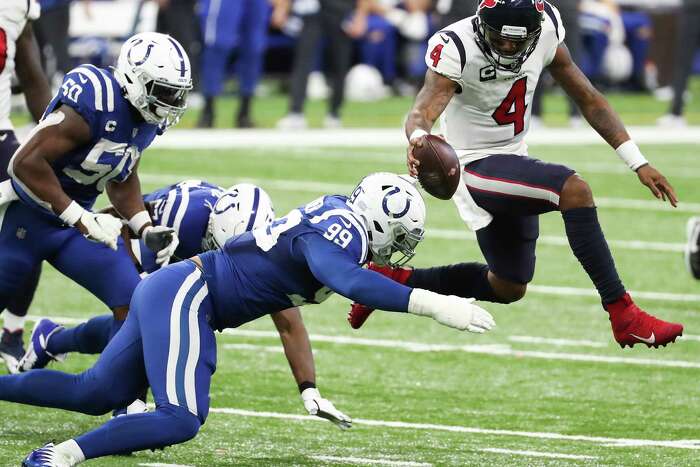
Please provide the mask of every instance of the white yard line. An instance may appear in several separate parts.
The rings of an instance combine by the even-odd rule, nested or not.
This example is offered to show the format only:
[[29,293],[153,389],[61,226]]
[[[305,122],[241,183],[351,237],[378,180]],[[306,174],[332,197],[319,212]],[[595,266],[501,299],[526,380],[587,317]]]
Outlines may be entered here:
[[[180,181],[184,178],[197,179],[205,179],[210,182],[228,186],[234,183],[246,182],[258,185],[265,189],[273,189],[285,191],[317,193],[349,193],[355,186],[350,184],[320,182],[311,180],[298,180],[230,177],[220,176],[201,176],[193,175],[185,176],[181,174],[158,174],[145,172],[139,174],[140,180],[145,183],[168,184]],[[679,203],[678,207],[674,208],[669,205],[658,200],[651,199],[647,200],[607,197],[595,197],[597,207],[649,211],[685,213],[700,213],[700,203]]]
[[[460,352],[501,357],[530,358],[546,360],[588,362],[648,366],[655,367],[700,369],[700,362],[696,361],[676,360],[666,360],[647,358],[640,358],[548,351],[550,352],[515,349],[506,344],[468,344],[464,345],[423,343],[400,340],[363,338],[347,336],[312,334],[310,338],[312,342],[322,342],[343,345],[349,345],[395,349],[418,353],[431,352]],[[256,338],[279,338],[279,334],[275,331],[250,330],[246,329],[226,329],[222,332],[229,335]],[[87,319],[54,317],[47,317],[53,320],[66,324],[77,324],[83,322]],[[35,321],[41,317],[30,315],[27,319]]]
[[[569,435],[551,432],[536,432],[494,429],[453,425],[449,425],[366,419],[353,419],[353,424],[358,425],[403,429],[418,431],[440,431],[458,433],[464,433],[510,437],[517,437],[561,441],[585,442],[608,447],[626,447],[630,446],[647,447],[657,447],[679,449],[700,450],[700,440],[663,440],[615,438],[580,435]],[[288,420],[326,422],[321,418],[305,415],[260,411],[255,411],[232,408],[211,408],[209,412],[236,416],[255,417]]]
[[[595,289],[570,287],[539,285],[534,285],[530,284],[528,287],[528,293],[563,296],[573,296],[598,297],[598,293]],[[694,303],[700,302],[700,294],[685,294],[661,292],[639,291],[630,291],[631,295],[636,298],[657,301],[689,302]]]
[[559,453],[545,452],[525,450],[516,450],[497,448],[479,448],[478,451],[500,454],[515,455],[531,457],[579,460],[595,460],[599,457],[584,455],[578,455]]
[[550,338],[531,336],[509,336],[508,340],[512,342],[528,344],[544,345],[565,346],[581,347],[602,348],[608,347],[608,343],[588,340],[580,340],[553,338]]
[[[354,147],[405,146],[406,140],[402,129],[398,124],[396,128],[378,129],[341,129],[337,130],[315,129],[300,131],[283,131],[272,129],[244,130],[183,130],[173,129],[155,140],[153,147],[163,149],[218,149],[253,147],[316,147],[320,146],[337,147]],[[527,144],[543,146],[557,145],[572,146],[584,144],[607,144],[591,128],[542,128],[532,132],[526,137]],[[681,129],[660,129],[656,127],[628,127],[630,133],[638,144],[697,144],[700,140],[700,127],[689,127]]]
[[[661,242],[652,242],[632,240],[633,241],[621,240],[608,240],[608,244],[613,248],[648,251],[672,252],[676,253],[684,251],[685,243]],[[431,228],[426,231],[425,238],[428,239],[434,238],[448,240],[467,240],[476,241],[476,234],[466,229],[461,230],[455,229],[449,229]],[[554,246],[561,246],[569,248],[569,243],[567,238],[563,236],[551,236],[543,235],[538,238],[538,244],[542,244]]]
[[387,459],[376,459],[356,457],[321,455],[313,455],[309,458],[320,461],[340,463],[347,464],[346,463],[364,465],[386,465],[400,467],[432,467],[433,464],[420,462],[406,461]]

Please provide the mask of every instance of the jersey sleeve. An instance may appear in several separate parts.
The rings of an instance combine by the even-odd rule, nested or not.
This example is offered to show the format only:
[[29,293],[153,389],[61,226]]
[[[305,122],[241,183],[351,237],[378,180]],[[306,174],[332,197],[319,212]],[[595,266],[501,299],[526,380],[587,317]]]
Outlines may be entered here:
[[340,249],[314,232],[298,237],[297,242],[311,272],[318,281],[335,292],[347,298],[374,308],[390,311],[407,312],[409,300],[412,289],[385,277],[378,273],[362,268]]
[[550,47],[547,53],[545,65],[549,65],[554,58],[557,48],[564,43],[566,32],[558,9],[548,2],[544,0],[544,10],[548,27],[544,28],[543,33],[544,37],[540,38]]
[[102,132],[104,116],[107,112],[114,112],[114,90],[108,78],[96,67],[89,65],[81,65],[66,74],[56,95],[45,112],[49,113],[63,105],[73,108],[89,125],[93,139]]
[[425,58],[428,68],[441,75],[454,81],[462,87],[463,83],[463,70],[466,64],[466,53],[464,45],[460,38],[454,31],[447,30],[443,30],[436,33],[430,38]]

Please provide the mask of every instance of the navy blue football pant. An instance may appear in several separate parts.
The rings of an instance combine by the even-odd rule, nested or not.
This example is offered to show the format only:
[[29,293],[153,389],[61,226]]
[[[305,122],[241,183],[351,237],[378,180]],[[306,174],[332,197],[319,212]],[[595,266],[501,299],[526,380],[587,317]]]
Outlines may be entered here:
[[205,97],[215,97],[222,93],[227,70],[233,51],[237,52],[236,68],[239,78],[239,92],[241,96],[252,96],[262,73],[264,54],[267,38],[268,21],[270,9],[267,1],[253,0],[205,0],[200,3],[200,18],[203,42],[201,70],[202,92]]
[[15,201],[0,208],[0,298],[0,309],[7,307],[15,295],[17,290],[24,286],[41,262],[46,260],[62,273],[89,291],[110,308],[114,308],[128,305],[140,277],[120,238],[117,252],[103,244],[87,240],[76,228],[64,226],[57,220],[20,201]]
[[[17,288],[7,303],[6,308],[13,314],[17,316],[26,316],[36,290],[41,272],[41,262],[26,276],[24,283]],[[14,131],[10,130],[0,131],[0,182],[10,179],[7,170],[10,160],[19,146]]]
[[494,216],[492,222],[486,227],[476,231],[477,240],[491,272],[503,279],[522,284],[530,283],[534,274],[536,258],[535,251],[536,243],[539,233],[539,214],[558,210],[560,194],[566,180],[576,172],[562,165],[549,163],[527,157],[510,154],[490,156],[470,163],[465,166],[462,178],[476,204]]
[[43,369],[21,374],[0,377],[0,400],[64,409],[92,415],[100,415],[124,406],[134,400],[145,385],[151,384],[156,409],[151,412],[114,418],[94,430],[75,438],[87,459],[147,449],[159,448],[189,440],[195,436],[208,415],[210,382],[216,367],[216,345],[214,333],[207,321],[213,310],[207,287],[198,268],[190,261],[184,261],[159,270],[142,281],[134,293],[130,312],[124,325],[107,346],[93,367],[77,375]]

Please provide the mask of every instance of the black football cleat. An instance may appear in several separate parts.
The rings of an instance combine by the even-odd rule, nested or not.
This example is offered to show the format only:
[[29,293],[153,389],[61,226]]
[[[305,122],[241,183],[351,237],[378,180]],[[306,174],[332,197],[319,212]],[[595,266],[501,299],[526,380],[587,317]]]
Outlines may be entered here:
[[14,332],[11,332],[7,329],[3,329],[0,339],[0,356],[4,361],[9,372],[13,374],[18,372],[18,363],[24,355],[25,351],[23,344],[23,330],[18,330]]

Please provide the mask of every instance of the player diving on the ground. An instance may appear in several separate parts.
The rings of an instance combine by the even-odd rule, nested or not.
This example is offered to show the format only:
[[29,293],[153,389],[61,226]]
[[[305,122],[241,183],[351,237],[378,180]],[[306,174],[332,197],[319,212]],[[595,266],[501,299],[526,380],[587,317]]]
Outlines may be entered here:
[[87,459],[181,443],[194,437],[208,416],[211,379],[216,367],[216,344],[214,331],[237,327],[264,315],[299,305],[321,303],[334,292],[377,308],[429,317],[449,327],[483,334],[495,325],[491,315],[467,299],[407,287],[361,267],[368,259],[387,264],[402,264],[411,258],[423,235],[425,212],[423,200],[411,182],[394,174],[379,173],[365,177],[349,197],[334,195],[324,196],[289,213],[266,227],[231,238],[221,250],[214,250],[161,269],[145,278],[136,289],[125,325],[109,343],[94,366],[78,376],[44,369],[0,377],[0,400],[57,408],[99,415],[130,402],[146,383],[153,389],[155,411],[114,418],[97,429],[56,445],[50,443],[30,453],[24,464],[28,466],[73,466]]

